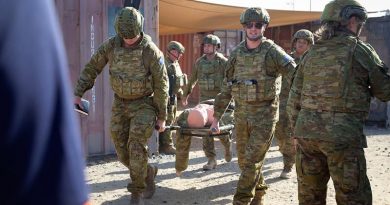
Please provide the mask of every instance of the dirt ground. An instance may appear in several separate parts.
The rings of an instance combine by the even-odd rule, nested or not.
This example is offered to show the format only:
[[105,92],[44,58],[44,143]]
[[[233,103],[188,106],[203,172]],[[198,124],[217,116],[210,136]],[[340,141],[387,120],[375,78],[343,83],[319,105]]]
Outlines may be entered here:
[[[145,199],[145,205],[191,205],[195,204],[204,205],[216,205],[231,204],[240,172],[237,162],[237,158],[235,154],[232,162],[226,163],[223,158],[223,146],[217,141],[216,146],[218,162],[217,169],[210,171],[203,171],[202,167],[206,162],[201,146],[201,139],[194,137],[192,142],[189,168],[185,171],[181,177],[176,177],[174,166],[174,156],[162,156],[156,159],[149,160],[154,164],[158,165],[159,171],[156,180],[157,187],[156,192],[152,199]],[[125,167],[118,162],[114,156],[93,158],[88,160],[86,172],[87,178],[87,182],[90,187],[90,197],[93,204],[111,204],[120,205],[129,204],[130,193],[127,191],[126,187],[129,180],[129,173]],[[365,151],[367,160],[368,174],[373,192],[373,204],[378,205],[390,205],[390,189],[388,188],[390,181],[390,130],[382,129],[374,127],[369,127],[365,129],[368,138],[368,147]],[[298,204],[297,193],[297,182],[295,172],[292,179],[284,180],[280,179],[279,175],[283,167],[281,154],[278,150],[278,146],[274,143],[267,154],[263,172],[267,183],[270,187],[265,197],[266,204],[281,205]],[[335,205],[335,194],[331,180],[329,183],[327,204],[331,205]]]

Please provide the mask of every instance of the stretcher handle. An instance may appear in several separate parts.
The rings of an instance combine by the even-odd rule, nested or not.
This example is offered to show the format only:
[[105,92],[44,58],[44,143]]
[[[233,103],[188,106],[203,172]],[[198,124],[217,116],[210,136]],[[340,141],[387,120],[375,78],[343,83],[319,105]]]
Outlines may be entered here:
[[[234,129],[234,125],[225,125],[220,127],[219,128],[220,132],[225,131],[231,130]],[[178,130],[182,129],[180,126],[176,126],[172,125],[173,126],[165,126],[165,130]],[[209,128],[182,128],[185,129],[189,129],[200,130],[204,130]],[[156,130],[159,130],[160,127],[157,124],[155,127]],[[212,129],[211,131],[213,131]]]
[[[179,130],[180,128],[180,126],[175,126],[171,125],[173,126],[165,126],[165,130]],[[158,130],[160,129],[160,126],[156,125],[155,124],[155,129]]]

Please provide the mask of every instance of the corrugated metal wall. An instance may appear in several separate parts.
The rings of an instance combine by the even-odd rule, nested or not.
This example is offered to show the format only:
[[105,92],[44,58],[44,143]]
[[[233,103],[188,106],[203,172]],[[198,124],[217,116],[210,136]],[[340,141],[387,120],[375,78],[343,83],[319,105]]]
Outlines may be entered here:
[[[388,67],[390,64],[390,15],[385,17],[375,18],[369,19],[364,28],[365,28],[361,35],[363,39],[372,45],[380,57],[385,63]],[[381,126],[385,126],[389,127],[390,107],[390,102],[382,102],[377,99],[373,99],[371,102],[369,118],[368,119],[368,124],[373,122]]]

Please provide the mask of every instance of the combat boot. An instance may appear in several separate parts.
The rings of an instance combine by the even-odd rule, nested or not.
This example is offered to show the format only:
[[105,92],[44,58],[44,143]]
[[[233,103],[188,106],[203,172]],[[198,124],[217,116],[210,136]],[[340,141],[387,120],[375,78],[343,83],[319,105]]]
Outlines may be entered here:
[[264,197],[263,197],[265,193],[262,191],[257,191],[255,194],[255,195],[250,204],[251,205],[264,205]]
[[280,175],[280,178],[284,179],[288,179],[292,177],[292,167],[288,167],[284,166],[283,170]]
[[203,170],[208,170],[215,169],[217,164],[217,160],[216,162],[215,158],[209,158],[207,164],[206,163],[203,167]]
[[154,180],[157,174],[158,168],[152,165],[148,165],[147,169],[146,186],[147,184],[145,192],[143,193],[143,197],[148,199],[152,197],[154,195],[155,191],[155,182]]
[[144,205],[142,193],[140,192],[135,192],[131,194],[131,196],[130,205]]
[[161,154],[170,155],[174,155],[176,154],[176,150],[175,147],[174,147],[171,145],[164,145],[166,146],[161,146],[159,150],[160,155]]
[[225,158],[226,162],[230,162],[232,159],[232,155],[231,144],[230,142],[228,147],[227,145],[225,148]]

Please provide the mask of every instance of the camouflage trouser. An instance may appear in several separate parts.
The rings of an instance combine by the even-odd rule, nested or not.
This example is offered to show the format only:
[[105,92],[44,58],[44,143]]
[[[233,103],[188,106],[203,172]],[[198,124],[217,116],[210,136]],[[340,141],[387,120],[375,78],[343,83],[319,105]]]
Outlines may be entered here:
[[259,108],[250,113],[242,113],[238,110],[236,110],[235,121],[237,147],[238,163],[241,170],[242,171],[237,185],[237,189],[233,200],[233,204],[238,205],[245,204],[249,204],[254,196],[255,192],[260,192],[264,194],[268,187],[265,182],[262,172],[262,169],[266,153],[268,151],[272,141],[276,124],[275,120],[278,109],[275,104],[275,108],[270,106]]
[[153,105],[152,99],[147,97],[142,99],[131,101],[124,101],[116,97],[115,97],[112,109],[111,126],[111,135],[119,161],[127,167],[130,171],[131,183],[129,183],[127,188],[131,192],[141,192],[145,191],[146,185],[145,180],[147,173],[148,154],[147,153],[147,140],[151,137],[154,127],[156,119],[156,111]]
[[295,162],[295,155],[296,153],[295,148],[293,144],[293,140],[291,137],[291,128],[290,123],[289,123],[287,114],[284,107],[279,110],[279,120],[276,126],[275,133],[275,137],[279,146],[279,149],[283,156],[284,167],[291,168]]
[[[159,145],[160,147],[167,146],[172,146],[173,144],[172,136],[172,132],[171,130],[167,130],[159,134]],[[175,122],[177,109],[177,105],[169,105],[168,108],[168,116],[166,122],[166,126],[170,126]]]
[[[188,168],[189,154],[192,136],[185,136],[181,135],[180,131],[176,131],[176,156],[175,167],[177,171],[183,171]],[[214,144],[214,137],[203,137],[203,150],[205,153],[206,157],[211,158],[215,158],[216,156]],[[177,123],[182,127],[187,127],[186,122],[188,115],[188,111],[184,110],[182,114],[178,116]],[[221,124],[228,124],[233,123],[233,113],[226,112],[222,117]],[[220,141],[226,150],[231,146],[231,138],[227,135],[219,137]]]
[[336,193],[336,198],[337,204],[364,205],[372,205],[372,194],[369,180],[366,174],[366,162],[363,148],[352,147],[348,144],[337,144],[316,139],[306,139],[298,138],[298,147],[296,159],[296,167],[298,179],[298,196],[300,205],[326,205],[327,184],[331,176],[333,181]]

